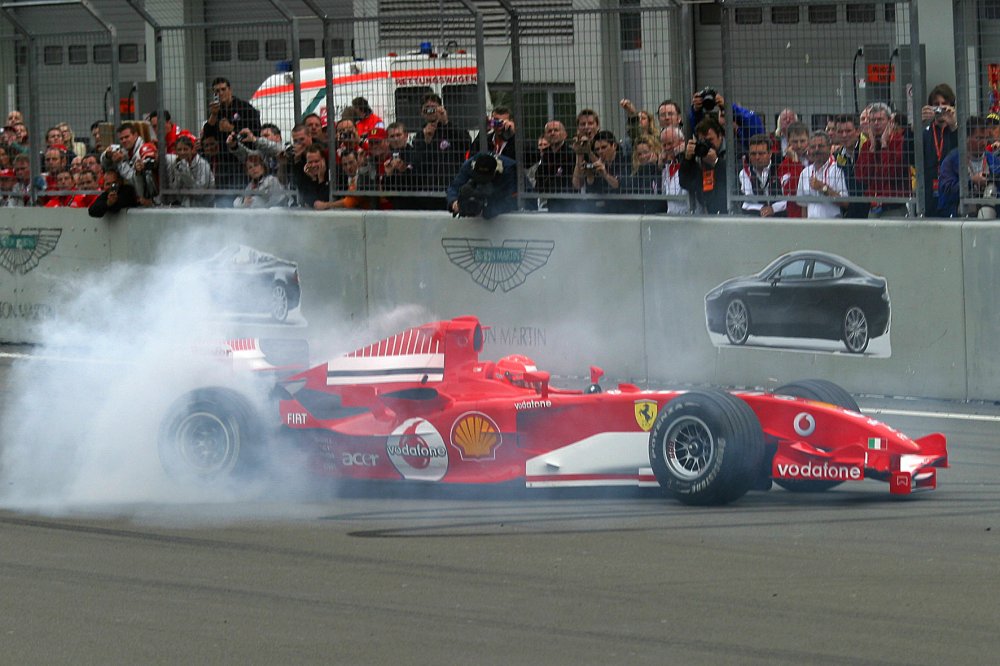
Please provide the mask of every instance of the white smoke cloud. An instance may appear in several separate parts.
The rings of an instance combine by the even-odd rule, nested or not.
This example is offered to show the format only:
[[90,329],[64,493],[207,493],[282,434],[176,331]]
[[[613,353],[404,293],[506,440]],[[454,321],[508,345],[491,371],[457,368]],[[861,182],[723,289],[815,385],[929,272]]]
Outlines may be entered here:
[[[221,247],[218,235],[174,241],[152,266],[117,265],[64,285],[57,317],[45,324],[39,345],[29,359],[16,362],[10,373],[8,396],[1,413],[4,442],[0,448],[0,507],[56,514],[93,510],[128,512],[128,506],[227,502],[260,496],[269,490],[261,484],[183,484],[169,477],[162,469],[156,448],[161,418],[174,400],[197,386],[232,384],[240,391],[254,393],[248,375],[235,374],[225,360],[201,352],[240,332],[217,312],[205,274],[191,265]],[[285,459],[283,488],[306,487],[306,481],[290,475],[303,461]],[[276,409],[260,403],[261,414],[276,421]]]

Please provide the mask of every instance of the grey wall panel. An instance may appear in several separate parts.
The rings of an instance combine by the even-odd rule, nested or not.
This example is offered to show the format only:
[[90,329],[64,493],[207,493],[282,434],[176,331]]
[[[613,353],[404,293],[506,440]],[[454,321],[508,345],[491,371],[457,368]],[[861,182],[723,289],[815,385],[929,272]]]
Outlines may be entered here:
[[493,359],[512,352],[531,355],[542,367],[563,375],[586,376],[591,364],[601,365],[614,379],[644,379],[639,227],[636,218],[619,217],[612,220],[595,216],[520,215],[484,222],[428,212],[418,224],[399,212],[368,216],[367,239],[370,297],[373,308],[412,304],[424,307],[434,318],[473,314],[494,328],[487,332],[485,357]]
[[1000,288],[1000,229],[995,223],[967,223],[963,231],[965,282],[965,316],[968,345],[968,394],[977,398],[994,401],[1000,400]]
[[233,335],[306,338],[315,349],[333,346],[335,351],[346,351],[354,330],[363,328],[367,319],[366,280],[364,265],[364,222],[362,214],[348,213],[325,217],[310,211],[292,211],[285,209],[238,211],[234,210],[190,211],[175,209],[160,209],[130,213],[117,232],[125,238],[115,238],[115,248],[123,248],[131,262],[140,264],[189,262],[207,259],[225,247],[240,244],[298,264],[302,295],[301,308],[282,325],[267,320],[257,321],[246,318],[234,320]]
[[[745,219],[645,220],[643,256],[650,377],[655,380],[734,385],[771,386],[802,377],[821,377],[836,381],[852,391],[958,398],[965,397],[963,364],[965,356],[961,242],[959,225],[923,222],[783,221],[765,222]],[[704,294],[727,279],[756,272],[783,253],[795,250],[816,250],[837,254],[888,280],[893,320],[887,340],[874,339],[865,355],[848,354],[844,345],[833,342],[789,340],[753,340],[743,347],[713,344],[705,322]]]
[[[1000,395],[999,305],[995,287],[1000,281],[1000,225],[988,222],[814,221],[699,218],[510,215],[489,222],[453,218],[443,213],[361,212],[143,210],[94,221],[77,209],[0,209],[0,341],[38,342],[42,323],[64,315],[63,295],[72,296],[77,279],[119,261],[146,266],[205,260],[228,245],[241,244],[297,263],[303,286],[302,308],[283,324],[245,317],[233,321],[232,334],[309,339],[317,357],[349,350],[369,341],[373,331],[384,333],[432,319],[473,313],[489,326],[485,358],[524,352],[558,375],[585,378],[590,364],[602,366],[612,380],[767,387],[801,377],[823,377],[843,384],[849,391],[959,399],[997,399]],[[888,280],[893,320],[889,335],[874,339],[864,355],[850,354],[836,341],[752,338],[741,347],[709,334],[705,321],[705,294],[725,279],[756,272],[783,252],[807,249],[837,254]]]
[[62,308],[65,295],[73,293],[75,280],[80,276],[104,269],[111,261],[109,228],[105,223],[87,217],[86,212],[76,209],[48,209],[0,208],[0,340],[7,342],[37,342],[41,329],[50,320],[65,314]]

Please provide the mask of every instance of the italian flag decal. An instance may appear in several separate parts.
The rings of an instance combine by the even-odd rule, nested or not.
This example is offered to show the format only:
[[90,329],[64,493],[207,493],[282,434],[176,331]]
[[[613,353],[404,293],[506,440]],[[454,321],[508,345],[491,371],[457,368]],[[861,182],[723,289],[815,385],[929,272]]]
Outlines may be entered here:
[[867,447],[870,450],[886,450],[886,442],[881,438],[875,438],[869,437]]

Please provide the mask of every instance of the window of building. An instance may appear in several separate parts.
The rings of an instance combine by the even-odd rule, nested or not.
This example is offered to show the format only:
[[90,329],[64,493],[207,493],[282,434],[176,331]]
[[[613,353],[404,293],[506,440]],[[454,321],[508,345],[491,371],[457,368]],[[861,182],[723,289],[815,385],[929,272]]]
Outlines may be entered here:
[[131,42],[126,44],[119,44],[119,62],[129,64],[139,62],[139,45]]
[[70,45],[68,48],[68,63],[74,65],[80,65],[87,64],[88,60],[88,49],[86,45]]
[[809,22],[815,24],[837,23],[837,5],[808,5],[808,12]]
[[63,64],[63,50],[61,46],[45,46],[43,50],[43,60],[45,65],[50,65],[57,66]]
[[316,43],[314,39],[299,39],[299,50],[301,58],[316,58]]
[[771,8],[771,22],[774,24],[797,24],[800,20],[799,6],[776,6]]
[[239,61],[251,62],[260,60],[259,47],[259,42],[255,39],[246,39],[237,41],[237,57]]
[[102,44],[93,46],[93,62],[96,64],[110,64],[112,61],[112,49],[110,44]]
[[763,10],[761,7],[737,7],[734,13],[735,23],[741,25],[751,25],[762,24]]
[[846,4],[846,19],[848,23],[874,23],[876,16],[876,6],[873,4]]
[[702,25],[721,25],[721,6],[714,3],[708,4],[699,4],[698,7],[699,23]]
[[232,44],[227,40],[211,40],[209,43],[209,60],[212,62],[228,62],[232,60]]
[[269,39],[265,41],[265,59],[272,61],[283,60],[288,59],[287,48],[287,42],[283,39]]

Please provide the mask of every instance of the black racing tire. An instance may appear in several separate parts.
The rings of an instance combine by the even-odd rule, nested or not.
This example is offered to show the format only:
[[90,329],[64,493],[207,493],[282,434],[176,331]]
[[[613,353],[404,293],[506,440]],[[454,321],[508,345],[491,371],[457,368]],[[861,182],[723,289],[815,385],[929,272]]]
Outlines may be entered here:
[[860,306],[852,305],[846,309],[841,324],[841,338],[848,352],[855,354],[861,354],[865,352],[870,342],[869,325],[866,313]]
[[175,401],[162,421],[159,434],[158,449],[161,464],[166,472],[174,478],[208,481],[240,477],[259,470],[264,460],[264,439],[258,417],[248,399],[234,390],[218,387],[195,389]]
[[[809,399],[834,405],[856,412],[860,412],[860,408],[851,394],[835,383],[821,379],[803,379],[783,385],[774,390],[775,394]],[[781,487],[792,492],[814,493],[826,491],[841,484],[840,481],[799,480],[795,479],[774,479],[775,483]]]
[[750,312],[745,302],[739,298],[734,298],[727,305],[724,317],[724,325],[727,338],[732,345],[742,345],[747,342],[750,332]]
[[755,414],[744,401],[726,392],[717,390],[699,390],[681,394],[668,403],[657,418],[650,433],[649,458],[654,475],[665,492],[682,503],[693,505],[719,505],[734,501],[742,496],[751,488],[764,455],[764,440],[763,431]]
[[290,308],[291,297],[287,286],[284,282],[276,281],[272,286],[270,298],[270,312],[271,316],[275,321],[280,322],[286,321]]

